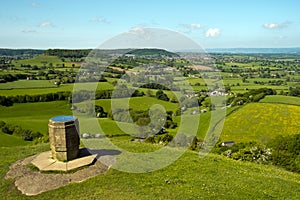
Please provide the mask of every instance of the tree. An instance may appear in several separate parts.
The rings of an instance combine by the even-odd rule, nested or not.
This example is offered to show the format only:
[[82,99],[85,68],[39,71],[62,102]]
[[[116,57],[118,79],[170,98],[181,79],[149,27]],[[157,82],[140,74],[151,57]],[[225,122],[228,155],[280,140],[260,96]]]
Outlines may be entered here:
[[95,109],[96,115],[98,118],[103,118],[107,117],[107,114],[104,110],[102,106],[95,105]]
[[290,87],[289,95],[292,96],[300,96],[300,87]]
[[169,101],[169,97],[161,90],[160,90],[156,92],[156,98],[160,100],[167,101]]

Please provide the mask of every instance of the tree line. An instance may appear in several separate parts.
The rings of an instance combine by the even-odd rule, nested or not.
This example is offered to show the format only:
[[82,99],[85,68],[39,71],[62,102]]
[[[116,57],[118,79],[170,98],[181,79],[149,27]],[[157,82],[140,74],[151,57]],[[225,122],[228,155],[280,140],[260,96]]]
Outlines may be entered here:
[[37,142],[46,142],[48,141],[48,137],[43,137],[45,136],[41,133],[37,131],[27,130],[29,129],[24,129],[19,126],[14,125],[5,123],[4,121],[0,121],[0,127],[3,133],[11,135],[21,136],[23,140],[28,141],[33,141],[35,140]]

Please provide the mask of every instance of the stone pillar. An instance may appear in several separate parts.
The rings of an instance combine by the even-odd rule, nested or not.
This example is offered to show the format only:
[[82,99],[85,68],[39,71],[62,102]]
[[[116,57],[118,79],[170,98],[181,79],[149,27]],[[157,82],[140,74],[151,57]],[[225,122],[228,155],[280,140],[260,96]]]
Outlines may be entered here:
[[49,122],[48,126],[49,130],[50,148],[51,148],[52,154],[53,159],[60,161],[69,161],[77,158],[78,156],[80,140],[79,135],[79,125],[78,120],[76,117],[72,116],[58,116],[50,119]]

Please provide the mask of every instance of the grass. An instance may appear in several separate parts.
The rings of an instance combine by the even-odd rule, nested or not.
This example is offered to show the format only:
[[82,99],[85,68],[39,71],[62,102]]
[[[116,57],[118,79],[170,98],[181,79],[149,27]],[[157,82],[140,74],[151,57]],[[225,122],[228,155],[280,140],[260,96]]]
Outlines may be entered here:
[[[27,95],[31,95],[44,94],[60,92],[67,91],[73,91],[73,84],[62,84],[58,87],[55,86],[53,81],[43,80],[21,80],[17,81],[8,83],[2,83],[0,84],[0,88],[1,96],[6,96]],[[92,83],[76,83],[76,91],[81,90],[91,90],[95,88],[97,89],[95,90],[109,90],[114,88],[114,87],[111,83],[107,82],[101,82],[96,85],[98,83],[94,83],[90,82]]]
[[[152,106],[157,105],[157,104],[162,106],[168,111],[170,110],[174,112],[179,108],[179,105],[177,103],[173,103],[160,100],[159,100],[154,97],[134,97],[134,98],[127,99],[129,98],[118,99],[114,99],[113,102],[114,107],[117,108],[121,108],[125,109],[128,104],[128,99],[129,101],[129,107],[135,110],[146,110],[148,109]],[[95,105],[98,105],[103,107],[106,112],[110,110],[111,110],[111,103],[112,101],[109,99],[101,99],[95,101]]]
[[[19,193],[14,186],[12,187],[13,180],[5,180],[4,177],[10,164],[20,159],[36,153],[44,151],[49,149],[48,144],[29,147],[0,148],[0,188],[1,198],[9,200],[12,199],[85,199],[164,199],[269,199],[273,198],[282,199],[299,199],[300,195],[300,175],[288,172],[271,166],[267,166],[251,163],[232,160],[216,155],[209,155],[201,159],[196,152],[187,151],[183,156],[169,166],[159,170],[149,173],[136,174],[123,172],[112,169],[104,175],[97,176],[81,183],[73,183],[55,190],[46,192],[33,197],[28,197]],[[145,145],[144,144],[128,142],[124,144],[129,148],[133,148],[137,150]]]
[[37,131],[39,131],[44,134],[48,134],[48,120],[54,116],[61,115],[71,115],[72,113],[71,108],[70,104],[69,106],[66,101],[56,101],[52,102],[29,103],[23,104],[13,104],[15,105],[10,107],[6,107],[0,106],[0,120],[4,121],[12,124],[21,126],[22,128]]
[[60,58],[56,56],[54,56],[42,55],[44,54],[36,56],[35,57],[21,60],[14,61],[13,65],[14,64],[16,66],[21,66],[21,64],[29,64],[33,66],[35,65],[39,66],[39,67],[44,65],[44,63],[47,67],[51,62],[55,67],[58,64],[63,64],[63,63]]
[[271,96],[267,96],[261,100],[259,101],[262,103],[272,103],[285,104],[296,105],[300,106],[300,98],[298,97],[287,96],[279,95],[269,95]]
[[300,108],[299,106],[287,105],[282,104],[260,103],[251,103],[246,105],[226,118],[225,125],[221,136],[222,140],[232,140],[236,142],[259,141],[263,142],[278,135],[295,134],[299,133],[299,125],[300,115],[299,117]]
[[44,80],[20,80],[18,81],[3,83],[0,84],[0,88],[1,90],[8,89],[8,90],[15,89],[19,89],[42,88],[54,88],[52,87],[58,88],[56,87],[58,86],[54,85],[54,81]]
[[29,144],[31,143],[29,142],[27,142],[22,139],[22,138],[17,136],[11,135],[6,134],[0,131],[0,147],[8,147],[19,146],[23,146]]

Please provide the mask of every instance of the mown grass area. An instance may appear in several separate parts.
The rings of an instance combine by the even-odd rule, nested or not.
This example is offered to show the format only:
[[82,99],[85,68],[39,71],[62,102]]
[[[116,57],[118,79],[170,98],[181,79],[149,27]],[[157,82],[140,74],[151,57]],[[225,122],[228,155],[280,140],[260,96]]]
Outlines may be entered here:
[[278,135],[297,134],[299,133],[300,127],[299,123],[300,117],[299,113],[300,111],[300,106],[266,103],[250,103],[241,108],[226,118],[224,128],[221,136],[222,140],[232,140],[236,142],[261,141],[263,142],[270,139],[275,137]]
[[[52,81],[48,80],[20,80],[18,81],[3,83],[0,84],[0,90],[2,90],[9,89],[7,90],[14,89],[22,89],[39,88],[57,88],[56,84],[55,86],[53,79]],[[28,94],[30,94],[29,92]]]
[[11,135],[6,134],[1,131],[0,132],[0,147],[7,147],[22,146],[30,144],[32,142],[27,142],[22,139],[22,138],[17,136]]
[[262,103],[275,103],[282,104],[299,105],[300,107],[300,98],[298,97],[289,96],[277,95],[269,95],[271,96],[267,96],[261,100],[259,101]]
[[[300,199],[300,175],[289,172],[270,166],[232,160],[218,155],[209,155],[201,159],[196,152],[188,151],[180,158],[170,165],[164,168],[153,172],[138,174],[121,172],[111,168],[107,174],[100,175],[80,183],[73,183],[55,190],[46,192],[32,197],[28,197],[21,194],[12,186],[13,180],[5,180],[4,177],[8,169],[10,164],[20,159],[49,149],[48,144],[28,147],[0,148],[0,188],[1,198],[9,200],[14,199],[81,199],[145,199],[274,199]],[[141,143],[126,142],[124,145],[138,152],[144,151],[145,145]]]
[[36,57],[21,60],[17,60],[13,62],[14,65],[18,67],[22,65],[20,64],[29,64],[33,66],[36,65],[40,67],[45,65],[48,66],[51,62],[54,67],[59,64],[60,65],[64,64],[63,63],[61,59],[59,57],[55,56],[50,56],[42,54],[43,55],[34,56]]
[[98,105],[103,107],[106,112],[110,111],[111,109],[111,103],[113,103],[114,108],[120,108],[125,109],[129,104],[129,108],[131,108],[135,110],[146,110],[157,104],[162,106],[164,107],[166,111],[171,111],[175,112],[179,107],[179,104],[175,103],[168,102],[160,100],[154,97],[133,97],[135,98],[131,98],[113,99],[114,100],[108,99],[100,99],[95,101],[95,105]]
[[23,104],[13,104],[15,105],[10,107],[6,107],[0,106],[0,120],[4,121],[12,124],[21,126],[22,128],[31,130],[38,131],[44,134],[48,134],[48,120],[53,117],[59,115],[72,115],[71,106],[65,101],[56,101],[52,102],[29,103]]
[[[3,96],[29,95],[33,95],[44,94],[60,92],[69,91],[73,91],[74,85],[75,84],[61,84],[58,88],[54,83],[54,81],[42,80],[20,80],[18,81],[6,83],[1,83],[0,86],[0,95]],[[101,82],[97,83],[89,82],[87,83],[76,83],[76,91],[83,90],[110,90],[114,88],[114,87],[111,83],[107,82]]]

